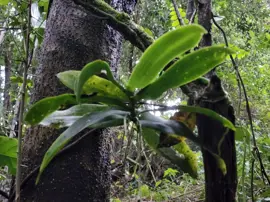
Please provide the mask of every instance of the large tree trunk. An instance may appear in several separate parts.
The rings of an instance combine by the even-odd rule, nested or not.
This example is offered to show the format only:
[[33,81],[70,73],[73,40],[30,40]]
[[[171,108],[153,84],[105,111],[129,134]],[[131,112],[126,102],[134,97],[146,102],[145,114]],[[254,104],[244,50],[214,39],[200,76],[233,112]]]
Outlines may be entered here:
[[[108,61],[115,72],[119,59],[119,54],[122,39],[120,35],[111,28],[107,26],[105,22],[97,18],[93,15],[85,13],[75,5],[72,0],[54,0],[51,6],[46,28],[46,33],[43,45],[42,55],[39,67],[36,72],[35,85],[31,99],[32,103],[45,97],[57,95],[68,91],[56,78],[56,74],[63,71],[74,69],[80,70],[87,63],[96,59],[102,59]],[[76,145],[50,163],[41,178],[39,184],[35,186],[35,174],[27,183],[23,185],[21,193],[21,201],[25,202],[30,201],[42,202],[55,201],[59,202],[78,201],[109,201],[110,183],[110,168],[109,155],[107,146],[108,142],[106,137],[99,132],[89,135]],[[22,175],[23,179],[35,168],[40,164],[44,154],[49,147],[61,131],[54,129],[37,126],[33,127],[28,130],[24,140],[23,152]],[[119,9],[124,9],[122,5],[132,8],[135,1],[115,0],[111,3]]]
[[[205,145],[217,154],[219,153],[218,149],[218,145],[222,138],[224,139],[220,148],[220,155],[227,167],[227,173],[224,175],[218,167],[216,160],[211,153],[203,149],[202,149],[205,174],[205,196],[206,202],[231,202],[236,201],[237,175],[235,142],[234,132],[230,130],[228,131],[219,123],[206,116],[198,115],[197,118],[198,132],[203,145]],[[215,74],[214,70],[206,75],[212,78],[209,85],[205,90],[198,104],[202,107],[208,108],[222,115],[228,119],[234,124],[235,123],[234,110],[229,101],[227,96],[222,87],[221,81]],[[200,0],[198,6],[198,18],[199,24],[203,26],[208,32],[208,33],[204,35],[200,43],[200,46],[212,46],[212,40],[211,31],[212,25],[211,21],[212,15],[211,4],[211,0]]]

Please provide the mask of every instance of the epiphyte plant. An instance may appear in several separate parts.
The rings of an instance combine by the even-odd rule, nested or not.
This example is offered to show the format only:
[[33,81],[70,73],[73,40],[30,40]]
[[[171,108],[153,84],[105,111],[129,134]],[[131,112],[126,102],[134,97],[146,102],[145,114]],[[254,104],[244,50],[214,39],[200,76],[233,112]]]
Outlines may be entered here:
[[[39,174],[36,182],[38,182],[43,171],[59,151],[66,146],[73,137],[85,128],[104,128],[123,125],[128,120],[135,124],[140,134],[142,134],[148,144],[160,154],[168,159],[173,163],[179,166],[184,172],[188,172],[192,176],[196,178],[197,174],[196,157],[185,142],[182,137],[187,138],[198,144],[200,144],[199,138],[195,135],[190,127],[184,122],[173,120],[167,120],[153,115],[146,110],[142,111],[141,104],[142,100],[155,100],[169,89],[179,87],[199,78],[218,65],[223,62],[232,51],[226,47],[216,46],[208,47],[186,54],[185,53],[195,47],[201,39],[202,35],[207,31],[199,25],[187,25],[169,32],[157,39],[143,54],[138,63],[135,67],[125,87],[114,79],[109,66],[106,62],[99,60],[94,61],[85,65],[81,71],[68,71],[62,72],[57,75],[61,82],[66,86],[74,91],[74,94],[64,94],[52,97],[48,97],[41,100],[36,103],[30,108],[25,117],[25,121],[31,125],[39,124],[59,128],[68,127],[54,142],[50,147],[46,153],[41,164]],[[192,106],[183,106],[182,105],[174,107],[179,111],[189,113],[200,113],[208,116],[218,121],[226,127],[232,130],[236,130],[234,126],[230,121],[211,110]],[[162,144],[159,133],[166,134],[179,141],[172,144]],[[221,159],[218,155],[213,153],[223,173],[226,173],[226,167]],[[164,72],[160,75],[166,65],[176,58],[180,58],[175,62]],[[99,77],[100,71],[106,71],[106,78]],[[165,107],[161,110],[168,110]],[[207,149],[203,144],[201,146]]]

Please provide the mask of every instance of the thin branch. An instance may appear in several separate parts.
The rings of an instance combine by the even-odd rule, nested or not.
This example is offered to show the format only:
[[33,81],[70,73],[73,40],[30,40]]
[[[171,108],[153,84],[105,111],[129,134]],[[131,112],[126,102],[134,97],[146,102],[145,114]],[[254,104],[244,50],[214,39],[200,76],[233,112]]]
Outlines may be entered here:
[[19,30],[22,28],[12,27],[0,27],[0,31],[14,30]]
[[251,190],[251,194],[252,202],[255,202],[254,193],[254,184],[253,186],[254,180],[254,166],[255,160],[254,155],[251,163],[251,188],[250,186]]
[[195,22],[194,21],[194,20],[197,13],[197,9],[195,8],[189,21],[189,25]]
[[[84,10],[89,12],[89,15],[94,16],[102,20],[106,20],[109,25],[122,34],[125,39],[138,48],[142,51],[145,51],[154,41],[152,37],[145,32],[144,32],[143,28],[131,20],[131,18],[125,13],[118,12],[109,5],[103,1],[99,0],[93,0],[85,2],[78,0],[74,0],[74,3],[82,7]],[[182,91],[191,99],[194,99],[194,95],[186,85],[181,87]],[[168,67],[172,65],[177,60],[173,60]]]
[[0,190],[0,195],[7,199],[9,199],[9,195],[5,192],[2,190]]
[[103,1],[99,0],[93,0],[85,2],[80,0],[74,0],[74,3],[80,6],[81,6],[88,11],[100,18],[102,18],[107,21],[108,24],[121,33],[128,40],[135,46],[139,48],[142,51],[146,50],[147,47],[151,45],[154,41],[152,37],[145,32],[144,31],[142,27],[133,22],[127,13],[119,12],[114,9],[108,4]]
[[29,59],[29,49],[31,21],[31,8],[32,0],[29,0],[28,5],[28,21],[26,33],[25,45],[26,53],[25,64],[24,68],[23,81],[21,97],[21,101],[19,115],[19,120],[18,125],[19,123],[18,136],[18,160],[17,164],[16,181],[16,196],[15,200],[16,202],[20,202],[20,196],[21,176],[21,172],[22,152],[22,137],[23,119],[24,107],[25,103],[25,99],[27,80],[27,75],[28,69],[30,65],[29,63],[31,62]]
[[[258,158],[259,160],[262,176],[263,176],[267,179],[268,185],[270,185],[270,181],[268,176],[265,170],[261,157],[259,150],[257,146],[256,139],[254,131],[253,122],[250,109],[249,102],[246,89],[242,78],[237,65],[235,61],[232,56],[231,54],[230,57],[230,58],[236,73],[238,79],[243,90],[244,98],[245,96],[246,108],[247,112],[251,131],[253,140],[254,152]],[[226,35],[224,31],[218,24],[215,20],[213,16],[214,16],[212,12],[212,18],[213,22],[218,28],[222,33],[223,35],[226,47],[229,47]],[[252,175],[253,173],[255,171],[252,171]]]
[[185,25],[185,23],[182,17],[181,16],[180,11],[179,13],[178,7],[176,1],[177,0],[172,0],[172,2],[174,7],[175,13],[176,11],[177,18],[179,22],[180,25],[183,26]]

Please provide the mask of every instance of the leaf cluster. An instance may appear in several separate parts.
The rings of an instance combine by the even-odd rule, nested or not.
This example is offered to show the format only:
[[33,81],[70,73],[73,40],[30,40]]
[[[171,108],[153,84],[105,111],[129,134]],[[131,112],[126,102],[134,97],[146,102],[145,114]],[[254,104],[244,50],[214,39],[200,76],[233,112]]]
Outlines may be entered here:
[[[155,41],[144,53],[135,67],[126,85],[122,86],[114,78],[107,63],[101,60],[97,60],[88,64],[80,71],[69,71],[58,74],[58,77],[62,83],[74,91],[74,94],[65,94],[53,97],[46,98],[39,101],[31,107],[25,117],[25,121],[31,125],[40,124],[53,126],[58,128],[63,127],[68,127],[55,141],[48,150],[43,159],[37,181],[46,167],[59,151],[68,144],[73,137],[85,128],[103,128],[122,125],[128,120],[134,123],[137,127],[138,134],[142,134],[148,144],[159,153],[181,168],[184,172],[188,172],[193,177],[197,177],[196,159],[189,147],[185,143],[182,138],[176,137],[185,137],[200,145],[200,140],[193,132],[186,123],[175,120],[167,120],[153,115],[147,110],[142,110],[142,100],[154,100],[158,98],[169,89],[179,87],[199,78],[210,70],[224,61],[227,55],[233,53],[230,49],[220,46],[208,47],[186,54],[186,52],[193,49],[199,42],[205,31],[201,26],[195,25],[190,25],[173,30],[165,34]],[[230,121],[210,110],[195,107],[179,106],[173,108],[182,111],[204,114],[213,118],[218,121],[226,127],[235,130],[234,126]],[[167,135],[171,135],[173,139],[178,139],[175,144],[170,142],[167,146],[162,144],[160,132],[165,134],[165,139]],[[225,175],[226,167],[222,159],[216,154],[212,152],[217,160],[217,164]],[[179,58],[168,69],[163,70],[174,58]],[[158,110],[169,110],[172,108],[166,107],[162,107]],[[101,73],[106,73],[106,76],[100,77]],[[203,148],[208,149],[205,145],[201,145]]]

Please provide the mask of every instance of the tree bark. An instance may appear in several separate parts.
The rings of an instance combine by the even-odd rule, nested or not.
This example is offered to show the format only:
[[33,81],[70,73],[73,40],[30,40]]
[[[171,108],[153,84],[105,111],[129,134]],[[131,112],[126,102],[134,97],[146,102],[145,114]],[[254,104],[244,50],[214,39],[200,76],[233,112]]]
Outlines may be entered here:
[[[101,59],[110,63],[112,70],[116,72],[119,60],[122,40],[121,36],[101,20],[92,15],[86,13],[71,0],[54,0],[51,6],[46,28],[46,32],[44,40],[41,61],[36,73],[34,89],[31,98],[31,102],[35,102],[45,97],[58,95],[68,91],[59,81],[56,77],[57,73],[71,69],[79,70],[87,63],[97,59]],[[40,202],[57,201],[109,201],[110,185],[110,166],[107,137],[99,131],[86,137],[75,146],[51,162],[43,174],[38,185],[35,185],[36,174],[22,187],[21,196],[21,201],[27,202],[34,201]],[[61,132],[55,129],[38,126],[29,129],[25,136],[23,148],[22,179],[24,179],[30,172],[40,165],[43,155],[52,143]],[[121,10],[132,9],[136,1],[113,0],[111,4]]]
[[[237,177],[236,154],[234,132],[230,130],[229,132],[218,122],[206,116],[201,115],[197,115],[197,123],[199,136],[203,145],[205,145],[218,155],[218,146],[222,138],[224,138],[220,148],[220,157],[225,161],[227,172],[224,176],[219,167],[216,160],[211,153],[203,149],[202,150],[205,174],[205,202],[231,202],[236,201]],[[230,120],[235,125],[235,121],[234,110],[230,103],[228,98],[222,87],[221,81],[215,74],[215,70],[213,70],[206,75],[211,78],[209,86],[205,90],[198,103],[200,107],[208,108],[220,114]],[[198,21],[208,32],[203,37],[200,43],[201,47],[212,45],[212,38],[211,33],[212,25],[211,21],[212,19],[211,0],[200,0],[198,4]]]
[[204,27],[207,31],[206,35],[205,33],[200,43],[200,47],[209,46],[213,45],[212,44],[212,34],[211,36],[212,24],[211,20],[212,18],[212,1],[210,0],[202,0],[198,1],[198,24],[199,24]]
[[[220,169],[217,165],[217,162],[213,155],[206,150],[202,149],[203,158],[205,175],[205,196],[206,202],[231,202],[236,201],[237,176],[236,159],[235,141],[234,136],[234,132],[230,130],[228,131],[218,122],[206,116],[202,115],[197,115],[197,123],[199,136],[202,144],[211,149],[212,152],[214,152],[219,155],[218,146],[222,138],[224,138],[220,148],[220,156],[224,161],[226,165],[227,172],[224,176]],[[220,114],[230,120],[233,124],[235,123],[234,110],[225,94],[222,88],[220,79],[216,76],[212,76],[210,84],[203,95],[199,101],[199,106],[210,109]]]

